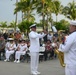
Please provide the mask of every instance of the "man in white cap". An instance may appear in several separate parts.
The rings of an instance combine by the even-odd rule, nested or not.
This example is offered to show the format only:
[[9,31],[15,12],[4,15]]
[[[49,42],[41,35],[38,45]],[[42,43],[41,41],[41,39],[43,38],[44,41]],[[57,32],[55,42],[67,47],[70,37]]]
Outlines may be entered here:
[[65,75],[76,75],[76,21],[71,21],[70,24],[69,30],[70,34],[69,35],[65,41],[65,43],[64,44],[60,44],[59,51],[64,52],[64,63],[66,64],[65,69]]
[[40,74],[40,72],[38,72],[38,68],[39,56],[39,49],[40,45],[39,42],[39,38],[43,38],[46,34],[48,32],[44,31],[42,34],[38,34],[36,31],[36,24],[34,24],[30,26],[31,32],[29,34],[30,44],[29,51],[30,49],[31,61],[31,65],[30,63],[31,69],[31,74],[36,75]]
[[3,61],[9,61],[9,59],[10,55],[14,53],[16,49],[16,45],[13,38],[9,38],[9,40],[8,38],[9,42],[6,46],[5,48],[6,50],[5,55],[6,59]]

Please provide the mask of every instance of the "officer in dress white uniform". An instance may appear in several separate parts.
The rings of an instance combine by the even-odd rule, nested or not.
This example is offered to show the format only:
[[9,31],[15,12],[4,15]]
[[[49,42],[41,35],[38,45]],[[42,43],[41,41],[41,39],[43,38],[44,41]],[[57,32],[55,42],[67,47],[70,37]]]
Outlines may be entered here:
[[4,61],[9,61],[9,59],[10,55],[14,53],[16,49],[16,45],[13,38],[9,38],[8,40],[10,41],[6,46],[5,50],[6,48],[5,52],[6,50],[5,54],[6,58]]
[[60,44],[59,51],[64,52],[64,63],[66,64],[65,69],[65,75],[76,75],[76,21],[71,21],[70,23],[70,27],[69,28],[70,34],[65,41],[65,43],[64,44]]
[[20,44],[18,44],[16,53],[15,54],[15,61],[13,62],[20,63],[20,57],[21,55],[25,55],[26,53],[27,48],[27,44],[26,44],[24,39],[22,39]]
[[31,65],[30,63],[31,67],[31,74],[36,75],[41,73],[39,71],[38,73],[38,69],[39,55],[39,50],[40,46],[39,42],[39,38],[43,38],[46,34],[45,35],[46,31],[43,32],[45,33],[39,34],[36,32],[36,24],[34,24],[30,26],[31,30],[30,34],[29,32],[30,45],[29,49],[30,51],[31,61]]

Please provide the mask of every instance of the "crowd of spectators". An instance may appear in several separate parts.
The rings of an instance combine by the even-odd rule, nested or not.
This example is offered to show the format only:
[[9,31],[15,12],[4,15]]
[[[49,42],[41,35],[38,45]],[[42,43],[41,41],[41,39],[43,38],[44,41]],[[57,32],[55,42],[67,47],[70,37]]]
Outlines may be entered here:
[[[2,56],[4,57],[4,61],[10,61],[10,59],[9,59],[11,54],[14,54],[14,62],[15,62],[19,63],[20,61],[20,56],[23,55],[24,55],[28,52],[30,52],[26,50],[29,50],[30,42],[28,37],[28,41],[26,40],[24,34],[19,32],[15,33],[13,33],[7,34],[9,33],[0,34],[0,61]],[[61,40],[64,44],[65,36],[68,36],[64,33],[59,34],[57,33],[51,33],[49,32],[44,38],[40,39],[40,47],[46,47],[43,49],[45,49],[43,53],[43,60],[47,61],[49,59],[53,59],[57,57],[56,53],[55,52],[55,47],[57,47],[60,41],[58,40]]]

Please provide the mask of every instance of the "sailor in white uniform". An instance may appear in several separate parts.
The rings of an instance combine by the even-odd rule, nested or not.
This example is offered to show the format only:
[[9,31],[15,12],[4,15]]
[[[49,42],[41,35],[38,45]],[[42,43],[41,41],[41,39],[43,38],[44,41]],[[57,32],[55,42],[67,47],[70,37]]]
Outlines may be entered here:
[[5,54],[6,58],[4,61],[9,61],[9,59],[10,55],[14,53],[16,49],[16,45],[13,38],[9,38],[8,41],[9,39],[9,43],[7,44],[5,50],[6,48],[5,52],[6,50]]
[[65,75],[76,75],[76,21],[71,21],[70,23],[70,27],[69,28],[70,34],[66,39],[64,44],[60,44],[59,51],[64,52],[64,63],[66,64],[65,69]]
[[29,51],[30,49],[31,61],[31,74],[36,75],[41,73],[39,71],[38,73],[38,69],[39,55],[39,50],[40,46],[39,42],[39,38],[43,38],[46,34],[45,35],[46,31],[43,32],[45,33],[39,34],[36,32],[36,24],[33,24],[31,27],[30,25],[31,31],[29,34],[30,44]]
[[22,38],[21,43],[18,44],[16,53],[15,54],[15,61],[13,62],[20,63],[20,57],[21,55],[25,55],[26,53],[27,47],[27,43],[26,45],[24,38],[23,40]]

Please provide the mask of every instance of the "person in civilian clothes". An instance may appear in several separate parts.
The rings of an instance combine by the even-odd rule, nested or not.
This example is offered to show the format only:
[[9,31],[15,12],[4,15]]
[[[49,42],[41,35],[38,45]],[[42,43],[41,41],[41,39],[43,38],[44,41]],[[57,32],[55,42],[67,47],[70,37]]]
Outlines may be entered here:
[[4,51],[5,47],[5,40],[3,36],[2,35],[1,33],[0,36],[0,61],[2,56],[1,55],[2,53],[5,58],[5,54],[4,56],[5,52],[5,49]]
[[6,50],[5,55],[6,59],[3,61],[9,61],[9,59],[10,55],[14,53],[16,49],[16,45],[13,38],[9,38],[9,40],[8,38],[9,42],[6,46]]
[[48,32],[44,31],[44,33],[40,34],[39,35],[36,31],[36,24],[34,24],[30,26],[31,30],[30,34],[29,32],[30,45],[29,50],[30,50],[31,62],[31,74],[36,75],[41,73],[39,71],[38,73],[38,69],[39,55],[39,49],[40,45],[39,42],[39,38],[43,38],[46,34]]
[[69,29],[70,33],[68,37],[67,37],[64,43],[65,44],[60,44],[59,49],[59,51],[64,52],[64,63],[66,64],[65,69],[65,75],[76,75],[76,21],[72,21],[71,20]]
[[[46,61],[48,57],[49,59],[52,58],[53,60],[54,53],[51,41],[49,40],[48,39],[46,45],[45,43],[45,47],[44,58],[45,62]],[[48,54],[50,54],[49,58],[48,55]]]

